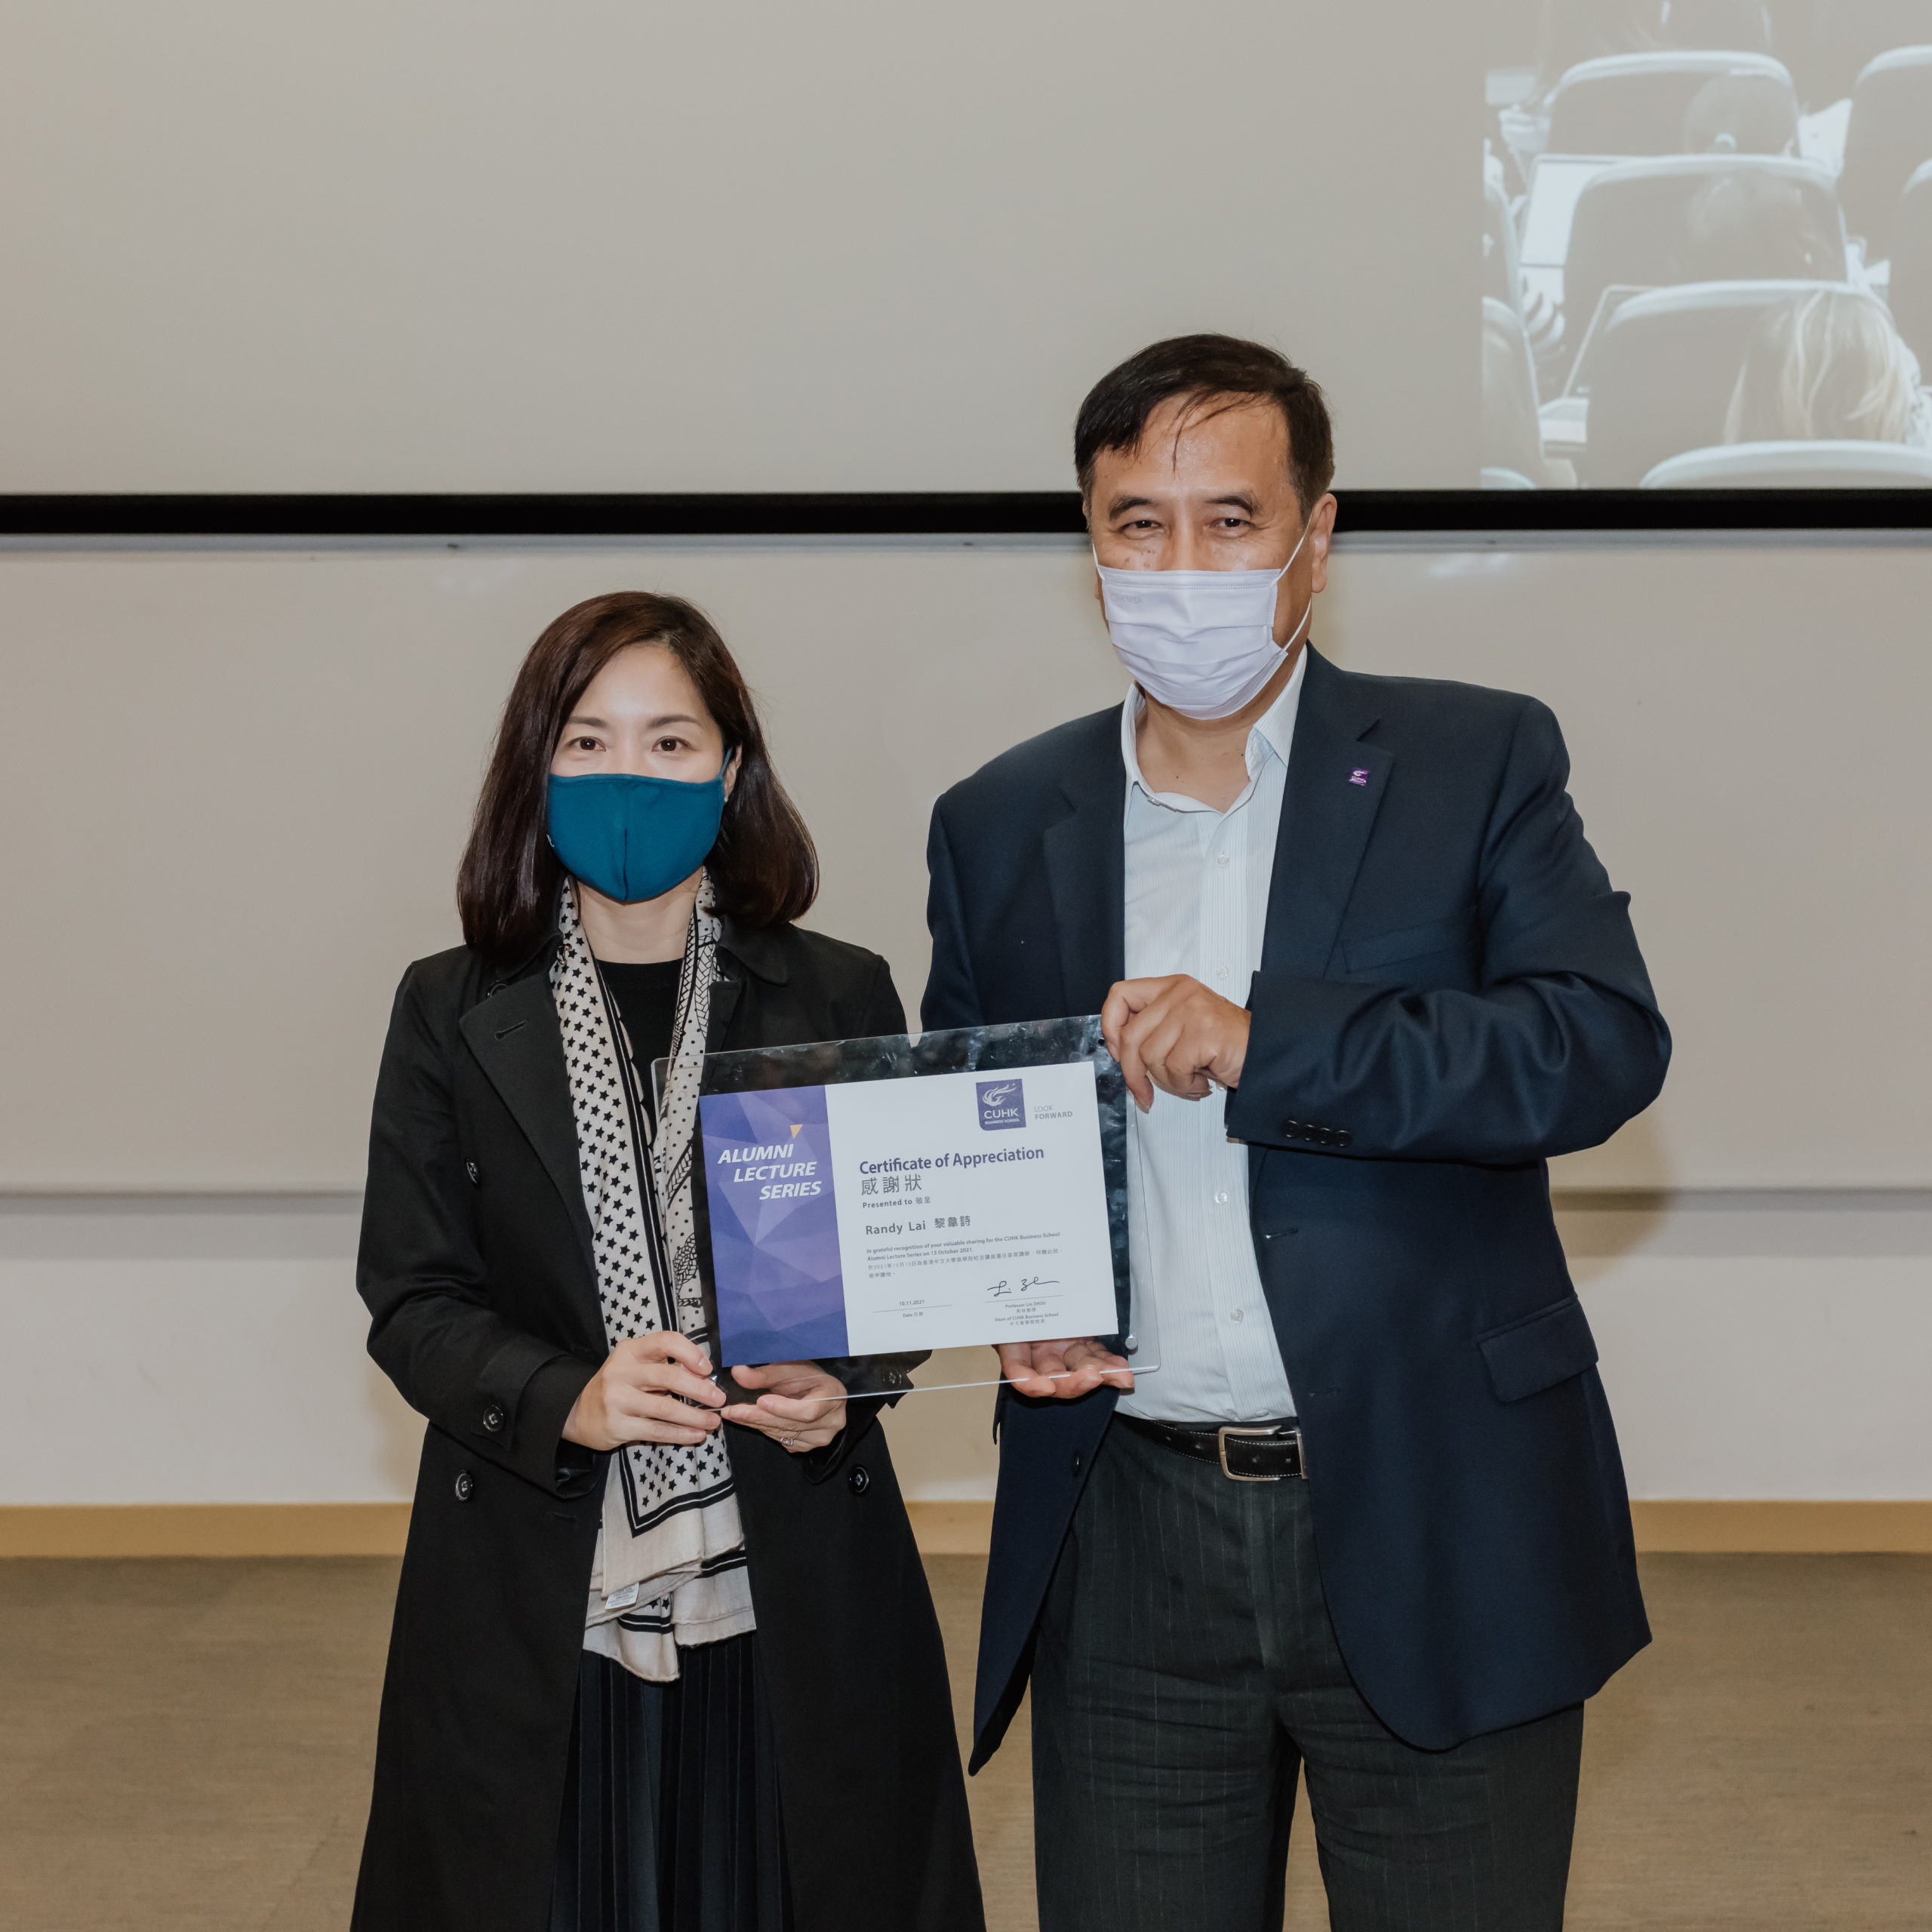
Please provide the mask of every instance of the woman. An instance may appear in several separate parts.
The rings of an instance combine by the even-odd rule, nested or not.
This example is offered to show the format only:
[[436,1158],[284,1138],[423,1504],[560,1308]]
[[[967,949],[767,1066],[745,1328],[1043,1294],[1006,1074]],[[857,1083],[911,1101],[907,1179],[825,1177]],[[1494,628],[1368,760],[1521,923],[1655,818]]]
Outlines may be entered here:
[[1917,359],[1899,335],[1884,305],[1874,297],[1853,289],[1826,287],[1789,298],[1767,309],[1754,331],[1727,411],[1724,440],[1727,443],[1807,440],[1872,440],[1932,446],[1932,404],[1922,386]]
[[[376,1099],[358,1284],[373,1314],[371,1352],[429,1422],[395,1614],[354,1924],[367,1932],[979,1932],[983,1920],[940,1635],[872,1400],[847,1393],[904,1383],[877,1363],[737,1367],[718,1386],[696,1259],[702,1198],[690,1154],[698,1066],[705,1052],[903,1031],[902,1006],[879,958],[795,927],[817,884],[811,841],[773,772],[750,696],[725,645],[700,611],[671,597],[623,592],[577,605],[543,632],[512,689],[458,881],[466,946],[412,965],[398,993]],[[670,1062],[658,1116],[650,1066]]]

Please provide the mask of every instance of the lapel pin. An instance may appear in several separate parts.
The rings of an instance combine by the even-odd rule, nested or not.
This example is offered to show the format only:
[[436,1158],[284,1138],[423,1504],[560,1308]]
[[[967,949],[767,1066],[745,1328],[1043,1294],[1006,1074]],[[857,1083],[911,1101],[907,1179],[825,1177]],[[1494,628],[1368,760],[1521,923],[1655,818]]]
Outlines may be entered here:
[[1364,787],[1367,786],[1370,778],[1370,771],[1365,768],[1356,768],[1352,771],[1348,782],[1355,786]]

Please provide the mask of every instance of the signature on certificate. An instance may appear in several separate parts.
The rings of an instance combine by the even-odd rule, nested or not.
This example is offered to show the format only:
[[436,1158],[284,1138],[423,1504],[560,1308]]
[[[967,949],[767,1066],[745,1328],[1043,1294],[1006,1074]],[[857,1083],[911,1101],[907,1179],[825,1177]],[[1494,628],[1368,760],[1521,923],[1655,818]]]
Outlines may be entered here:
[[1017,1294],[1023,1295],[1035,1292],[1046,1287],[1059,1284],[1056,1279],[1041,1277],[1022,1277],[1017,1289],[1005,1278],[991,1286],[987,1292],[993,1298],[1006,1297]]

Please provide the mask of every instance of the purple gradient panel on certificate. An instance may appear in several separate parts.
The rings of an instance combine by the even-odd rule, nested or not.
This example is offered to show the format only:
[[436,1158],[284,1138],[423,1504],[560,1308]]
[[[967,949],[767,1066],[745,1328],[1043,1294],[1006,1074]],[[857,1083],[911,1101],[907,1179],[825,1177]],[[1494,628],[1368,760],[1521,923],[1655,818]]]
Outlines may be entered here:
[[825,1088],[810,1086],[703,1096],[699,1104],[721,1363],[752,1364],[844,1356],[848,1352],[838,1219],[833,1193]]

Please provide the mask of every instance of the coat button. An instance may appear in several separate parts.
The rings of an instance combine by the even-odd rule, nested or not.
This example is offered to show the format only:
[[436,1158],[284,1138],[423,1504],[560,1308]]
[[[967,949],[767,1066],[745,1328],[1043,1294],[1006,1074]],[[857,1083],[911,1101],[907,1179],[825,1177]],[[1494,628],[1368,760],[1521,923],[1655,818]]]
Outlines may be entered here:
[[479,1177],[477,1164],[473,1161],[466,1162],[466,1171],[468,1178],[472,1185],[478,1184]]
[[454,1483],[454,1492],[459,1503],[466,1503],[472,1498],[475,1487],[472,1477],[468,1471],[463,1471],[458,1473]]
[[486,1432],[494,1435],[500,1432],[506,1420],[506,1412],[500,1406],[493,1404],[485,1410],[482,1419],[482,1426]]
[[870,1487],[872,1480],[868,1470],[863,1465],[854,1466],[848,1475],[848,1487],[855,1497],[863,1497]]
[[1076,1450],[1073,1452],[1071,1460],[1071,1475],[1077,1479],[1081,1474],[1084,1468],[1084,1456],[1081,1451]]

